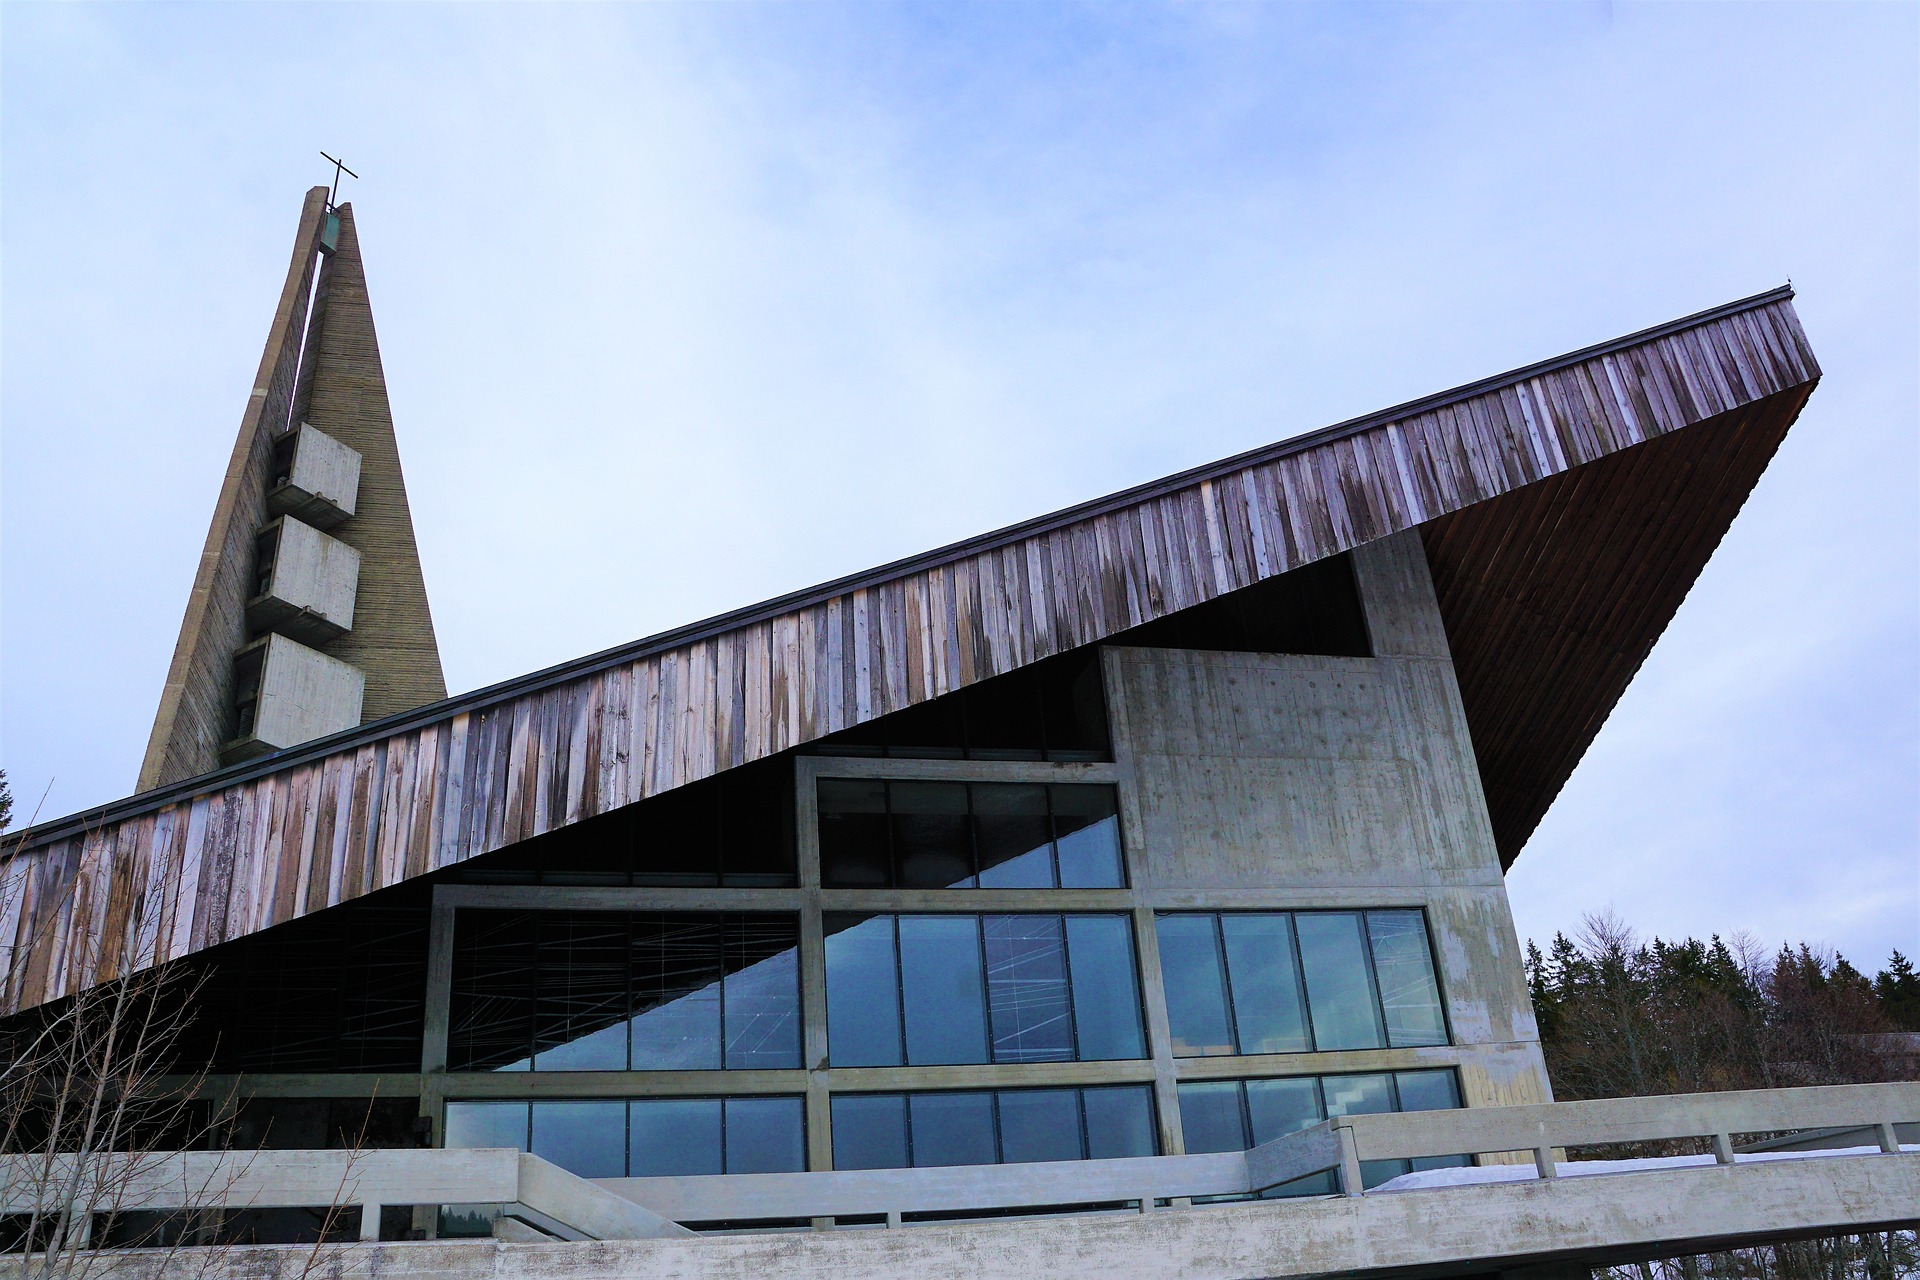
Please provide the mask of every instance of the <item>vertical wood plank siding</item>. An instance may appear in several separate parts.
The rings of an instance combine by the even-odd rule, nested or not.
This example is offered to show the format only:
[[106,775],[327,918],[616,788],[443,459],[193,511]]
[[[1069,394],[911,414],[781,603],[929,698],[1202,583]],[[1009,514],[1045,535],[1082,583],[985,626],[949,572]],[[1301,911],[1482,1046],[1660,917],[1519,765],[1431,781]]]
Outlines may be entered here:
[[[1080,645],[1389,534],[1464,513],[1429,533],[1482,754],[1521,774],[1551,775],[1569,760],[1501,760],[1528,740],[1517,722],[1539,715],[1575,728],[1605,714],[1645,650],[1599,655],[1609,696],[1552,697],[1579,638],[1541,630],[1530,609],[1570,609],[1591,591],[1663,623],[1699,566],[1643,564],[1613,521],[1629,517],[1649,537],[1664,523],[1730,519],[1772,448],[1735,474],[1699,474],[1712,431],[1753,431],[1775,443],[1819,374],[1786,293],[1777,293],[1567,360],[1253,454],[807,596],[725,630],[649,647],[492,698],[466,698],[392,732],[190,794],[137,799],[94,818],[31,832],[0,870],[7,1010],[36,1006],[114,974],[178,957],[651,796]],[[1570,503],[1577,512],[1556,573],[1515,530],[1550,525],[1540,512]],[[1522,782],[1487,788],[1505,844],[1535,821]],[[1511,649],[1530,651],[1534,698],[1491,696],[1487,676]],[[1518,610],[1488,582],[1488,564],[1531,586],[1536,601]],[[1712,419],[1722,423],[1667,451],[1629,448]],[[1606,492],[1639,488],[1649,500],[1607,503]],[[1587,566],[1578,557],[1618,539],[1616,552]]]

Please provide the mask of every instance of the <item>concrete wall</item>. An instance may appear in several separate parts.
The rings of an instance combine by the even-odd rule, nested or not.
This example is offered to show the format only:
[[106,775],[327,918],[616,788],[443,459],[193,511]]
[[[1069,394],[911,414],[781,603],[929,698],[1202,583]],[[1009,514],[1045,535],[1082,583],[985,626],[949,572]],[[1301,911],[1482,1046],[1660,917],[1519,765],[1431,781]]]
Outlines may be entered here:
[[366,677],[357,668],[278,634],[268,637],[253,737],[270,748],[282,748],[358,725]]
[[1377,657],[1351,658],[1127,648],[1106,649],[1106,675],[1133,869],[1143,898],[1156,908],[1414,906],[1426,908],[1433,932],[1455,1045],[1443,1050],[1296,1055],[1261,1060],[1257,1073],[1246,1059],[1183,1060],[1180,1077],[1365,1070],[1370,1066],[1457,1063],[1469,1106],[1550,1100],[1516,937],[1441,619],[1419,538],[1403,533],[1353,553],[1354,567]]

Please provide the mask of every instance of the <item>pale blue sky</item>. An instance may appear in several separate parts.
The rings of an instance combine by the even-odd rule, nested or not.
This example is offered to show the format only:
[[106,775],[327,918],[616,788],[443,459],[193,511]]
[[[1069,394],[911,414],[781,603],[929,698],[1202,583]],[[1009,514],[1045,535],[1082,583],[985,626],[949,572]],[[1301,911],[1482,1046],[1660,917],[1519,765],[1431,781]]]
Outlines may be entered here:
[[422,555],[451,688],[474,687],[1792,280],[1826,380],[1686,605],[1509,878],[1522,933],[1544,938],[1607,905],[1646,930],[1820,940],[1871,964],[1920,938],[1920,6],[1328,5],[53,6],[0,5],[0,497],[0,755],[26,808],[55,816],[129,792],[307,186],[326,177],[319,148],[347,157]]

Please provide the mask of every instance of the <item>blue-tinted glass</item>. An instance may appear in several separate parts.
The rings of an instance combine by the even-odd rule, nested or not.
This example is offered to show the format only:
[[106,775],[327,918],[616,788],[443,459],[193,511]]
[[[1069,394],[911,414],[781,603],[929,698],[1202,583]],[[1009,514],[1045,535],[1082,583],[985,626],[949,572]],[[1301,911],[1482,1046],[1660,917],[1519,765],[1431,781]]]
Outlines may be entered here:
[[[1319,1123],[1322,1119],[1317,1081],[1311,1077],[1274,1080],[1253,1080],[1245,1082],[1252,1144],[1257,1145]],[[1334,1173],[1328,1171],[1297,1179],[1264,1192],[1264,1198],[1287,1198],[1296,1196],[1332,1194],[1336,1188]]]
[[1065,917],[1078,1059],[1085,1060],[1133,1059],[1145,1056],[1130,920],[1125,916],[1076,915]]
[[858,1095],[835,1095],[831,1100],[833,1163],[836,1170],[908,1167],[910,1162],[907,1138],[906,1098],[898,1094]]
[[1071,1060],[1073,1056],[1072,1024],[1069,1011],[1064,934],[1059,916],[1010,915],[982,917],[994,1062],[1038,1062]]
[[863,920],[850,916],[827,916],[825,945],[830,1062],[835,1066],[898,1066],[903,1062],[893,916],[875,916]]
[[888,787],[893,836],[895,883],[902,888],[968,887],[973,883],[973,861],[966,785],[959,783],[923,782],[891,782]]
[[903,916],[898,919],[906,1054],[912,1066],[987,1062],[987,1027],[977,918],[972,916]]
[[[1455,1072],[1445,1069],[1395,1073],[1400,1111],[1454,1109],[1461,1106]],[[1473,1159],[1466,1155],[1415,1158],[1410,1162],[1413,1172],[1439,1168],[1470,1167]]]
[[[1395,1110],[1391,1078],[1384,1074],[1322,1077],[1327,1116],[1386,1113]],[[1409,1171],[1409,1164],[1405,1159],[1361,1161],[1362,1184],[1370,1189],[1394,1177]]]
[[975,784],[972,789],[976,841],[980,866],[979,885],[983,888],[1044,888],[1054,886],[1053,854],[1048,818],[1046,788],[1036,784]]
[[1248,1145],[1241,1104],[1241,1086],[1237,1081],[1180,1084],[1178,1095],[1186,1151],[1190,1154],[1244,1150]]
[[889,826],[886,811],[886,784],[878,781],[822,779],[818,784],[819,836],[823,883],[829,887],[887,887],[891,882],[891,860],[889,850]]
[[721,1024],[721,929],[718,917],[640,916],[632,921],[631,981],[634,1016],[630,1024],[632,1067],[636,1070],[719,1069],[722,1065]]
[[1050,787],[1056,834],[1060,886],[1067,888],[1096,888],[1123,887],[1125,882],[1114,788],[1102,786],[1057,785]]
[[1077,1160],[1082,1158],[1078,1093],[1071,1089],[1004,1091],[998,1095],[1002,1161],[1012,1163]]
[[1087,1088],[1082,1091],[1088,1157],[1094,1159],[1119,1158],[1156,1155],[1158,1151],[1151,1092],[1148,1086]]
[[448,1148],[509,1148],[523,1151],[527,1149],[528,1104],[524,1102],[449,1102],[446,1111],[444,1146]]
[[450,1070],[524,1071],[530,1068],[533,1042],[536,931],[533,913],[465,910],[457,911],[448,1050]]
[[1389,1046],[1396,1047],[1432,1046],[1446,1044],[1446,1028],[1423,915],[1418,910],[1368,911],[1367,922]]
[[795,1068],[801,1066],[799,995],[797,964],[797,926],[791,918],[745,917],[727,921],[725,959],[728,971],[723,988],[726,1069],[766,1069]]
[[632,1101],[629,1145],[630,1177],[720,1174],[725,1171],[722,1150],[722,1100],[715,1098],[657,1098]]
[[538,928],[534,1070],[550,1071],[623,1070],[627,1065],[628,936],[625,918],[616,916],[543,913]]
[[737,1097],[725,1099],[725,1173],[803,1172],[806,1165],[803,1098],[795,1097]]
[[531,1104],[531,1153],[583,1178],[607,1178],[626,1175],[626,1103],[616,1101],[538,1101]]
[[1227,1011],[1226,992],[1214,917],[1202,915],[1162,915],[1156,924],[1175,1057],[1234,1053]]
[[1358,913],[1313,912],[1295,916],[1316,1048],[1321,1051],[1385,1047],[1368,972],[1367,956]]
[[1251,915],[1229,914],[1220,918],[1230,979],[1239,1053],[1248,1054],[1303,1052],[1311,1048],[1293,946],[1291,922],[1287,915]]
[[996,1164],[993,1105],[991,1093],[972,1093],[935,1093],[908,1095],[913,1166],[917,1167]]

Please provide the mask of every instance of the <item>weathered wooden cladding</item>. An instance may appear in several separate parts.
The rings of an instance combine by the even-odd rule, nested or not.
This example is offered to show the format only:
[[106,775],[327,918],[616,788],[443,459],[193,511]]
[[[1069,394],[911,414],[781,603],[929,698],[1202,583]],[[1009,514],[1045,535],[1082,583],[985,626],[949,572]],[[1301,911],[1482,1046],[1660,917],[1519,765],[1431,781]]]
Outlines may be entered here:
[[1424,525],[1502,852],[1516,850],[1674,609],[1819,376],[1785,289],[1259,451],[657,639],[430,707],[271,759],[27,832],[6,866],[7,1009],[26,1008],[70,993],[109,974],[178,957],[698,780],[1403,530]]

